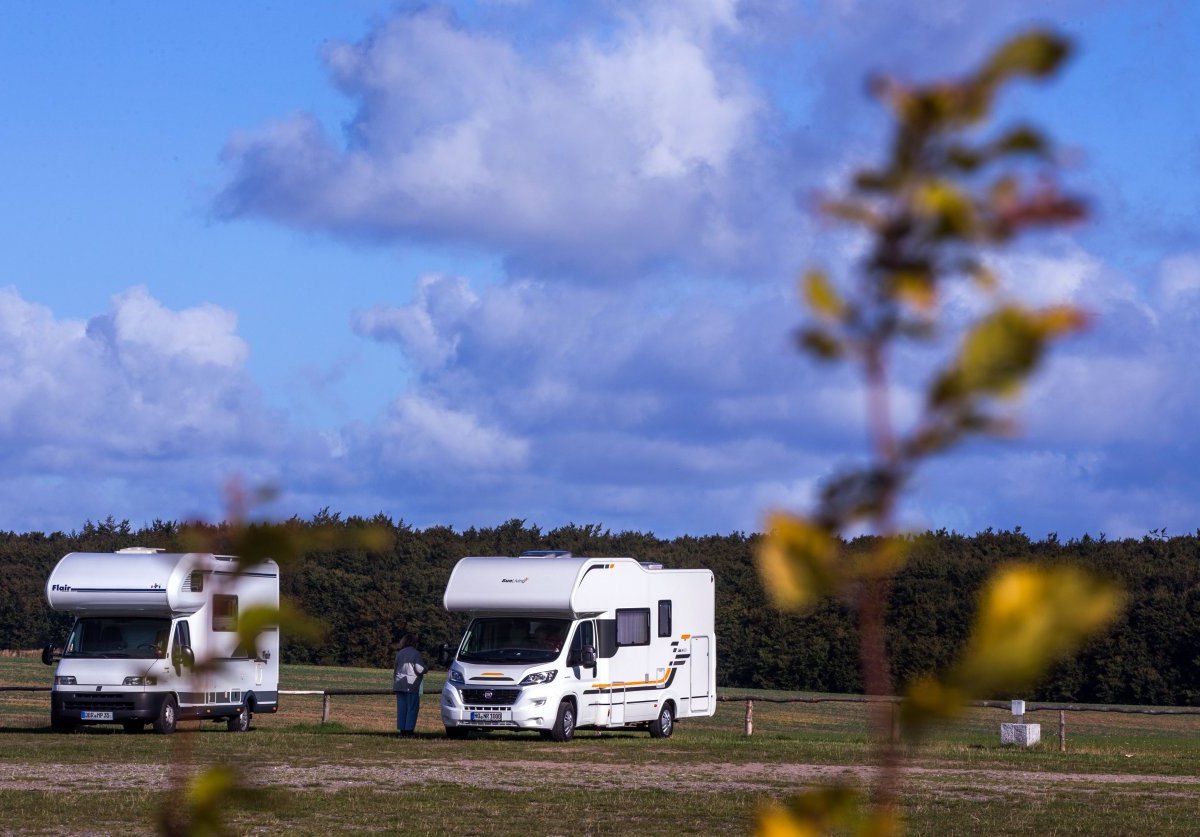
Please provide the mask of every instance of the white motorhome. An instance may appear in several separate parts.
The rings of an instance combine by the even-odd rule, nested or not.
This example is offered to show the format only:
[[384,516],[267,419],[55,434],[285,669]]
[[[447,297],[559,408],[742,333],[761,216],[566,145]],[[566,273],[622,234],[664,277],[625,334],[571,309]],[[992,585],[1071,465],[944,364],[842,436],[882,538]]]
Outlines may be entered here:
[[706,570],[666,569],[625,557],[585,558],[562,552],[535,552],[516,557],[465,557],[457,563],[448,581],[443,604],[448,611],[469,613],[472,619],[454,657],[441,698],[441,716],[449,737],[465,737],[471,729],[535,730],[556,741],[569,741],[579,726],[603,729],[645,727],[654,738],[671,736],[676,719],[712,715],[716,708],[715,677],[716,653],[713,572]]
[[[235,558],[207,553],[167,553],[156,549],[131,548],[112,553],[70,553],[60,560],[47,580],[46,593],[50,608],[75,614],[75,622],[58,659],[52,692],[51,723],[54,731],[67,732],[79,725],[120,722],[128,732],[139,731],[149,722],[159,733],[172,733],[179,719],[225,720],[230,731],[246,731],[253,712],[275,712],[278,708],[279,632],[274,626],[261,633],[254,648],[239,647],[237,628],[239,613],[256,606],[279,607],[279,572],[272,560],[238,571]],[[42,660],[51,665],[58,654],[48,645]]]

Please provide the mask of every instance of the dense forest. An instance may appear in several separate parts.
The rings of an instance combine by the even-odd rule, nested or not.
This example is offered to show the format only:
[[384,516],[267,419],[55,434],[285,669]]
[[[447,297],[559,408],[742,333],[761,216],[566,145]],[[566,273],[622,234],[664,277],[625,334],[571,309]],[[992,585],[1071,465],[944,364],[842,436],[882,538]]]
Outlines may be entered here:
[[[441,609],[442,590],[455,561],[466,555],[514,555],[529,549],[566,549],[582,555],[627,555],[673,567],[707,567],[717,579],[718,682],[721,686],[861,692],[855,628],[846,609],[833,602],[800,616],[779,612],[768,603],[751,557],[756,535],[663,538],[635,532],[613,533],[591,524],[544,531],[519,520],[486,529],[415,528],[383,518],[344,518],[324,511],[308,521],[294,519],[286,524],[304,532],[382,528],[390,535],[391,549],[329,548],[307,552],[283,570],[282,589],[292,602],[324,622],[324,637],[313,641],[282,640],[285,663],[388,666],[393,644],[405,630],[420,634],[426,647],[457,639],[464,626],[462,618]],[[1128,593],[1129,605],[1115,627],[1051,673],[1029,699],[1200,706],[1200,537],[1151,535],[1137,540],[1030,538],[1019,530],[964,535],[942,531],[915,536],[910,562],[895,580],[888,619],[890,656],[898,682],[948,664],[968,633],[976,591],[995,567],[1010,561],[1073,562],[1119,580]],[[110,551],[133,545],[182,550],[183,528],[159,521],[140,529],[111,519],[71,533],[0,533],[0,648],[33,648],[64,638],[71,619],[47,608],[43,585],[56,560],[70,551]]]

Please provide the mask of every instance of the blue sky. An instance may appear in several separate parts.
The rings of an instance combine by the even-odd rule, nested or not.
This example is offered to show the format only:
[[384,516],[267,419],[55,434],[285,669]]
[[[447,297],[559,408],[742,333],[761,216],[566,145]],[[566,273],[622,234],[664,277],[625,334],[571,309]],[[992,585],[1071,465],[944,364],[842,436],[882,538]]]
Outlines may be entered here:
[[816,262],[848,275],[855,244],[813,218],[807,199],[838,187],[850,170],[879,158],[887,124],[862,89],[868,70],[920,80],[969,68],[998,39],[1034,23],[1070,34],[1080,50],[1060,80],[1012,91],[1003,112],[1036,118],[1071,152],[1070,186],[1091,198],[1093,218],[1085,227],[1027,242],[998,262],[1012,295],[1037,301],[1074,300],[1097,315],[1094,330],[1057,352],[1022,404],[1024,434],[1015,441],[974,443],[923,472],[904,512],[912,527],[1022,527],[1032,533],[1139,535],[1156,528],[1188,533],[1200,526],[1196,306],[1200,299],[1200,107],[1200,67],[1188,37],[1200,29],[1200,9],[1188,2],[903,2],[899,0],[552,2],[387,3],[362,1],[320,4],[9,3],[0,24],[0,171],[0,529],[74,529],[88,519],[220,518],[228,480],[280,490],[263,514],[306,516],[325,506],[349,515],[382,513],[418,525],[490,526],[516,516],[547,528],[574,521],[672,535],[757,529],[768,507],[806,507],[821,479],[862,456],[861,397],[852,379],[814,366],[790,350],[797,272]]

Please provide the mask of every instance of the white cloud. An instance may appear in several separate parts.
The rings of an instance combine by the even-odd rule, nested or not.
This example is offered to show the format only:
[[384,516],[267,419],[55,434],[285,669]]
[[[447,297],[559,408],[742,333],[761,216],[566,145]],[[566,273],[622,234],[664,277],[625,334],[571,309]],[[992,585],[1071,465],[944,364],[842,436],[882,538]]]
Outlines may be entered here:
[[524,468],[527,464],[530,446],[528,441],[510,436],[481,422],[479,418],[465,411],[448,408],[416,395],[408,394],[396,401],[380,432],[379,449],[384,467],[411,468],[448,477],[466,470],[485,472]]
[[439,9],[397,15],[359,43],[341,43],[328,49],[325,58],[339,88],[360,103],[341,147],[308,115],[296,115],[257,132],[235,135],[224,152],[232,175],[217,204],[227,215],[262,214],[301,226],[372,238],[450,240],[501,250],[520,263],[568,269],[572,273],[623,273],[662,261],[679,261],[704,270],[736,270],[766,246],[779,247],[784,225],[795,221],[788,180],[774,177],[759,138],[763,103],[740,65],[721,58],[713,39],[736,28],[733,3],[713,3],[684,10],[660,3],[623,14],[606,37],[574,34],[533,55],[490,33],[468,29]]

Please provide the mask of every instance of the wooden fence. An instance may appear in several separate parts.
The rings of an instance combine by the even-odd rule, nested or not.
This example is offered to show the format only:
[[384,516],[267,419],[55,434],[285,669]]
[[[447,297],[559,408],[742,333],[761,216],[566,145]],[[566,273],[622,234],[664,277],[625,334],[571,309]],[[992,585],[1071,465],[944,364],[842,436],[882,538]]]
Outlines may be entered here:
[[[745,703],[744,733],[747,737],[753,734],[754,703],[791,704],[848,703],[853,704],[885,703],[892,706],[892,734],[894,741],[899,739],[899,710],[902,698],[895,696],[870,696],[858,695],[783,697],[736,695],[729,696],[719,695],[716,700],[723,703]],[[1066,752],[1066,713],[1071,712],[1110,713],[1160,716],[1183,715],[1200,715],[1200,707],[1147,707],[1043,702],[1026,702],[1025,713],[1044,712],[1058,712],[1058,736],[1059,750]],[[318,696],[322,698],[321,723],[330,723],[332,711],[332,698],[338,696],[392,696],[393,691],[385,689],[324,689],[320,690],[279,690],[280,696]],[[969,707],[1011,710],[1011,701],[982,700],[968,702]],[[0,692],[48,692],[52,689],[47,686],[0,686]]]

